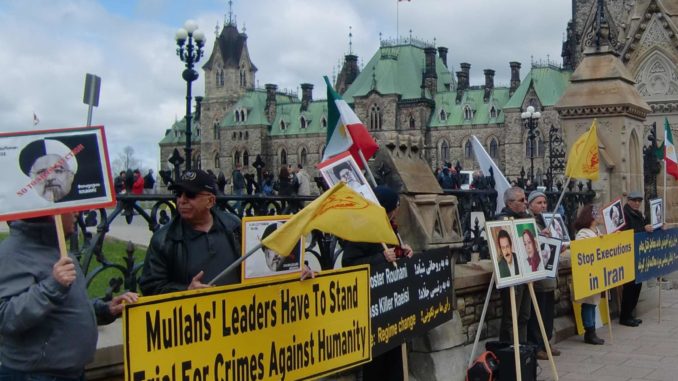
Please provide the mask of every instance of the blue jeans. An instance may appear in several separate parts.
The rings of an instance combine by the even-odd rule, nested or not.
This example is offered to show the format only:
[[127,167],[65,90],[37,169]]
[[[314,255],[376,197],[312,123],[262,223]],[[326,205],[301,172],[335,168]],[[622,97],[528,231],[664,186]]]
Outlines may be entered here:
[[581,313],[583,325],[586,328],[595,328],[596,304],[591,304],[583,303],[581,307]]
[[8,368],[4,366],[0,365],[0,381],[85,381],[84,372],[80,377],[72,378],[67,378],[35,373],[29,373],[16,370]]

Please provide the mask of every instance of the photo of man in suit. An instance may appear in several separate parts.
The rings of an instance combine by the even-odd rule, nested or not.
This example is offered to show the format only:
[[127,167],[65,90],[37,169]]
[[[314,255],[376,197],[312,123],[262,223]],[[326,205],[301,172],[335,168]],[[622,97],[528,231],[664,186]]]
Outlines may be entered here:
[[500,256],[498,259],[499,276],[502,278],[515,276],[520,274],[517,260],[515,260],[515,253],[513,250],[513,244],[510,236],[507,231],[502,229],[498,233],[497,238],[497,242],[499,249]]

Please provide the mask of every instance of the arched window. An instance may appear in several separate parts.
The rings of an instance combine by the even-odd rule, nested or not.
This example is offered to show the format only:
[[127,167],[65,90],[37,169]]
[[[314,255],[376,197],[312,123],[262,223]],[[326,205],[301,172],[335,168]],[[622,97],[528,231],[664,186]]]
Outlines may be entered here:
[[440,158],[442,162],[449,162],[450,158],[449,145],[447,141],[443,140],[440,147]]
[[247,81],[246,72],[244,68],[241,68],[240,71],[240,87],[244,87],[243,88],[247,86]]
[[300,119],[300,125],[301,129],[305,129],[307,126],[307,121],[305,117],[303,116],[301,116]]
[[305,148],[302,148],[301,152],[300,153],[299,163],[303,166],[305,166],[307,163],[307,152]]
[[243,136],[243,132],[241,130],[238,135],[238,140],[242,140]]
[[468,140],[465,142],[464,149],[464,157],[465,159],[469,159],[472,157],[473,153],[472,145],[470,140]]
[[214,125],[214,129],[213,134],[214,140],[219,140],[220,138],[220,134],[219,125],[217,121],[215,119]]
[[245,131],[245,140],[248,140],[249,136],[249,132],[247,131]]
[[245,166],[245,167],[249,165],[249,154],[247,150],[245,150],[243,154],[243,166]]
[[282,119],[280,122],[280,127],[281,131],[284,131],[286,129],[286,125],[284,121]]
[[326,128],[327,126],[327,119],[323,116],[321,119],[321,126],[322,128]]
[[201,169],[202,167],[201,159],[201,155],[199,154],[198,153],[195,157],[194,163],[193,164],[193,168]]
[[472,120],[473,118],[473,111],[470,106],[466,105],[465,107],[464,105],[464,119],[467,120]]
[[219,72],[219,80],[218,78],[219,85],[220,87],[224,86],[224,73],[223,69],[220,69]]
[[240,151],[235,151],[234,154],[234,165],[239,165],[241,162],[241,155]]
[[280,152],[280,162],[281,166],[287,164],[287,153],[285,149],[283,148]]
[[413,116],[410,116],[409,121],[409,128],[411,129],[415,129],[416,127],[416,125],[415,120]]
[[214,168],[216,169],[220,168],[220,154],[217,152],[214,157]]
[[243,122],[247,121],[246,120],[246,111],[243,109],[241,109],[240,112],[240,120]]
[[489,115],[490,119],[496,119],[498,115],[498,112],[496,107],[494,106],[493,105],[490,109]]
[[494,138],[493,137],[490,141],[489,148],[489,155],[493,158],[497,158],[498,154],[498,143],[496,139]]
[[196,134],[195,132],[196,136],[198,136],[199,138],[200,134],[200,128],[198,127],[196,127]]
[[369,118],[369,126],[370,130],[381,130],[382,128],[382,124],[380,107],[375,104],[374,104],[370,107]]
[[235,110],[234,113],[234,117],[236,122],[240,122],[241,121],[240,116],[240,114],[238,110]]
[[236,132],[233,132],[232,135],[232,140],[236,140],[237,135]]
[[439,119],[442,121],[446,121],[447,119],[447,114],[444,109],[443,111],[441,108],[439,115]]
[[539,130],[535,130],[534,133],[535,134],[534,141],[534,147],[532,147],[532,140],[528,138],[526,142],[526,158],[535,157],[545,157],[545,143],[543,139]]

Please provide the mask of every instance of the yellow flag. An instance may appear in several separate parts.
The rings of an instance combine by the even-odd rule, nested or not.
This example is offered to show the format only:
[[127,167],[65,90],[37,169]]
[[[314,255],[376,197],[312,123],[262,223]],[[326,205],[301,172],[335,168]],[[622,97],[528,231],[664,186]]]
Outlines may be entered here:
[[350,241],[377,243],[398,244],[398,240],[390,224],[387,214],[382,207],[367,200],[353,190],[343,182],[339,182],[296,214],[284,224],[262,241],[262,245],[282,255],[286,255],[291,252],[301,236],[307,234],[312,230],[316,229]]
[[565,171],[565,175],[569,177],[580,179],[598,180],[599,174],[599,161],[597,131],[597,121],[595,118],[589,130],[578,138],[570,150]]

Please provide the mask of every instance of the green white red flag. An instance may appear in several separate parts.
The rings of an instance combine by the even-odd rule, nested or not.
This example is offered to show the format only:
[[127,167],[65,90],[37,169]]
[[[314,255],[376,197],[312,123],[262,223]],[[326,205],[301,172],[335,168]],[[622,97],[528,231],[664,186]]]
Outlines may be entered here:
[[667,118],[665,118],[665,140],[664,159],[665,163],[666,173],[674,177],[674,179],[678,180],[678,162],[676,154],[676,151],[672,135],[670,126]]
[[373,156],[379,147],[357,116],[347,103],[332,87],[327,76],[324,79],[327,86],[328,116],[327,139],[326,145],[322,161],[344,152],[349,151],[359,166],[363,169],[363,163],[358,152],[361,151],[366,161]]

